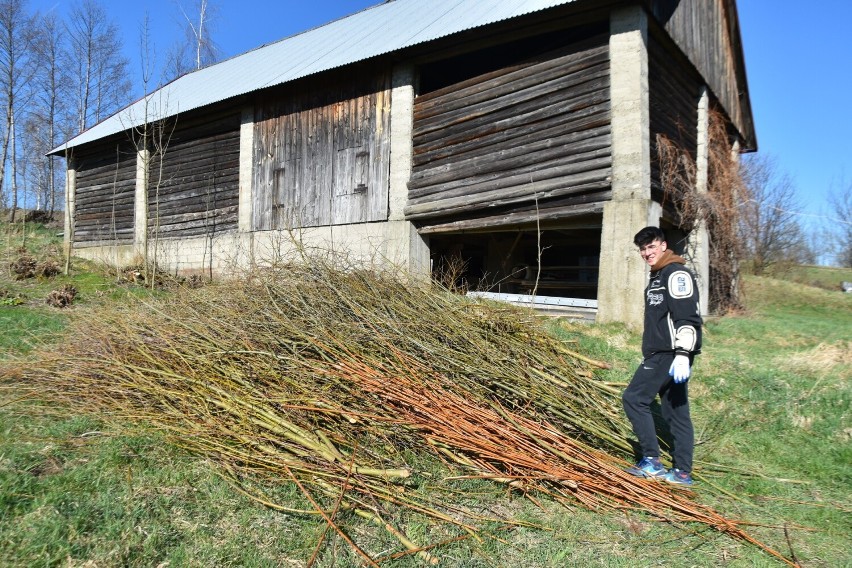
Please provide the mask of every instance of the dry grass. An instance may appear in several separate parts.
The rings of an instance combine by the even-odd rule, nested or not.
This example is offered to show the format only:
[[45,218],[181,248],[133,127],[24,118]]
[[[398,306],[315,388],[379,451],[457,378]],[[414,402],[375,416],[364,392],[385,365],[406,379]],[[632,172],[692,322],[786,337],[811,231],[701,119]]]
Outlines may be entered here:
[[836,372],[842,368],[852,366],[852,341],[838,341],[831,343],[822,343],[806,351],[789,355],[779,362],[781,367],[787,366],[794,370],[800,370],[820,376],[824,376]]

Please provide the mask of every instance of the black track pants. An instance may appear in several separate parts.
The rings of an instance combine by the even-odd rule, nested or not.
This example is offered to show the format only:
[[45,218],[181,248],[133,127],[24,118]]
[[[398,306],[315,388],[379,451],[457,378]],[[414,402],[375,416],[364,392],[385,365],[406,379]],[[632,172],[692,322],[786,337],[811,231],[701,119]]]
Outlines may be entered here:
[[631,382],[623,393],[622,400],[625,412],[639,441],[643,456],[661,456],[653,418],[650,407],[656,396],[660,394],[662,415],[668,425],[673,438],[673,449],[672,456],[675,467],[691,473],[694,444],[694,434],[688,403],[688,382],[676,384],[668,374],[674,355],[673,353],[658,353],[644,360],[637,369]]

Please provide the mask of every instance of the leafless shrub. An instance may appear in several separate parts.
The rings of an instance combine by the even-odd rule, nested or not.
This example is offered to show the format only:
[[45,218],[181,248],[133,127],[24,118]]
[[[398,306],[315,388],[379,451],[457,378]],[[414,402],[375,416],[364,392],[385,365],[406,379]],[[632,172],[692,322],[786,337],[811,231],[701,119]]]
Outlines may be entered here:
[[187,287],[195,289],[204,286],[205,282],[204,277],[198,274],[193,274],[186,278],[184,283]]
[[[163,289],[168,289],[182,285],[186,285],[187,278],[175,275],[171,275],[164,269],[157,267],[156,270],[150,262],[147,271],[144,263],[140,263],[118,269],[118,280],[122,283],[127,283],[150,288]],[[192,276],[188,278],[195,284],[195,277]]]
[[[740,292],[738,284],[741,261],[744,253],[739,233],[738,204],[746,199],[747,190],[741,177],[738,160],[732,155],[732,146],[726,127],[726,122],[721,113],[714,111],[710,113],[709,130],[707,192],[697,191],[697,173],[694,158],[678,144],[662,135],[657,136],[657,145],[661,180],[666,200],[672,204],[682,229],[691,230],[704,223],[709,233],[710,287],[709,307],[713,312],[723,313],[742,309]],[[692,238],[687,246],[695,246]]]
[[70,306],[73,302],[76,296],[77,292],[76,288],[72,285],[66,284],[59,289],[51,291],[46,298],[46,303],[51,306],[59,308],[64,308]]
[[19,257],[10,263],[10,269],[16,280],[21,280],[34,277],[36,274],[37,261],[34,257],[24,250],[19,250]]
[[465,277],[468,265],[467,261],[462,258],[461,254],[451,254],[440,259],[433,273],[434,280],[444,287],[454,292],[464,293],[470,289],[469,283]]
[[47,259],[37,264],[35,268],[35,276],[38,278],[51,278],[59,274],[60,270],[59,264],[55,260]]

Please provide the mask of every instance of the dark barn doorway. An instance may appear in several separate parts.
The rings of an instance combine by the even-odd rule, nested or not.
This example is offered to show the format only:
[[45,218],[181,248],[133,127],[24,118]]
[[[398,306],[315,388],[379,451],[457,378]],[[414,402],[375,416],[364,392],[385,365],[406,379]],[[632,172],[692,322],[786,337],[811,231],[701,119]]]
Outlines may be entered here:
[[586,299],[597,299],[600,229],[549,229],[485,233],[430,235],[430,245],[433,277],[448,286],[460,290]]

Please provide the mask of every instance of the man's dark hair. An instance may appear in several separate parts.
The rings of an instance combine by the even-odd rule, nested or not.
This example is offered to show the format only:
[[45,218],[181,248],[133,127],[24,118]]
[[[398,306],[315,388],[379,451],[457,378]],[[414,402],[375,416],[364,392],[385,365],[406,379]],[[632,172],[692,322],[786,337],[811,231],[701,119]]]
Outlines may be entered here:
[[665,234],[659,227],[649,226],[640,230],[634,237],[634,243],[638,248],[649,244],[656,240],[665,241]]

